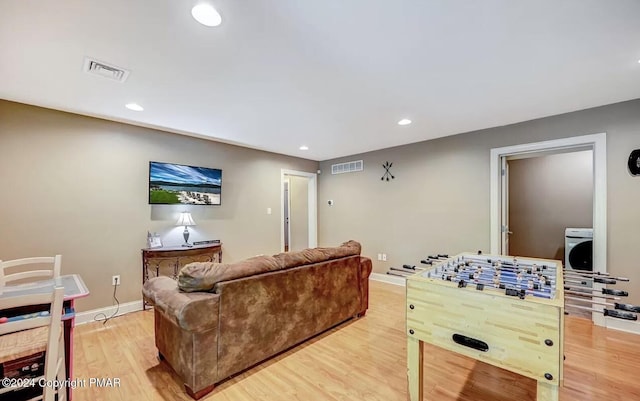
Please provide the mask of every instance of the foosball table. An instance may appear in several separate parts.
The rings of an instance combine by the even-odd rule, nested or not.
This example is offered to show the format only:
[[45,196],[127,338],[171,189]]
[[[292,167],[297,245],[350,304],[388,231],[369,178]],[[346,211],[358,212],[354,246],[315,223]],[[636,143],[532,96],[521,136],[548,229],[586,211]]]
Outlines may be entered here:
[[429,262],[431,266],[406,277],[406,308],[409,391],[411,401],[422,401],[423,348],[425,342],[537,380],[537,401],[557,401],[563,378],[564,294],[562,262],[551,260],[463,253],[452,257],[440,257]]

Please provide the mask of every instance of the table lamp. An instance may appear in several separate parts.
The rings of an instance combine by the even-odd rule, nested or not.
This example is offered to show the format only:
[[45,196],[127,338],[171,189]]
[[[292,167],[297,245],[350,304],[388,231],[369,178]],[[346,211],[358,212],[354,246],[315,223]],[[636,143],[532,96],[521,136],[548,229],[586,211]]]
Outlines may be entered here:
[[176,224],[178,226],[184,226],[183,236],[185,240],[185,244],[182,244],[183,247],[192,247],[192,245],[188,243],[190,232],[189,234],[188,226],[195,226],[196,224],[191,216],[190,212],[181,212],[180,216]]

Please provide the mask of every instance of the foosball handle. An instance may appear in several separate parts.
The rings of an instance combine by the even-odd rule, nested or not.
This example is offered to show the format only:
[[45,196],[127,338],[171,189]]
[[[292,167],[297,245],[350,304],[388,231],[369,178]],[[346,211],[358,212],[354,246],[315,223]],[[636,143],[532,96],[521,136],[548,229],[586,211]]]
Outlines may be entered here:
[[595,277],[594,277],[593,281],[597,283],[608,284],[616,284],[616,280],[607,278]]
[[628,320],[636,321],[637,319],[637,315],[633,313],[627,312],[621,312],[617,310],[605,309],[602,311],[604,312],[604,316],[607,316],[621,319]]
[[424,259],[420,261],[422,264],[432,265],[432,262]]
[[415,266],[410,265],[406,264],[403,264],[403,268],[413,270],[415,270]]
[[623,296],[625,297],[629,295],[629,293],[628,292],[623,290],[611,289],[603,288],[602,291],[603,294],[617,296]]
[[620,310],[631,312],[640,313],[640,306],[638,306],[630,304],[618,303],[614,303],[615,307],[615,309]]

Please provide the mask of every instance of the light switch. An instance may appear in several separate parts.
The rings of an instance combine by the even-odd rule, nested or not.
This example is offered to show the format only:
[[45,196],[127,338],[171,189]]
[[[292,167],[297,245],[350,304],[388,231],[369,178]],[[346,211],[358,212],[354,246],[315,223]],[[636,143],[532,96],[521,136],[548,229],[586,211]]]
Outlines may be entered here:
[[267,208],[267,214],[270,215],[272,214],[272,210],[269,206],[269,208]]

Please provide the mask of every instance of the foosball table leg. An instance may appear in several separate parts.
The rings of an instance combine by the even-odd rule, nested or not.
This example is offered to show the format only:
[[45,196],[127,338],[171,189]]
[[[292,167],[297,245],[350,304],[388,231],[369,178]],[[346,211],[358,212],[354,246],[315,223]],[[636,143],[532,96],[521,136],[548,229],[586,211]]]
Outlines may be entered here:
[[409,401],[423,401],[423,342],[415,338],[407,336],[407,341],[408,380],[409,392]]
[[537,383],[537,401],[559,401],[559,386],[551,383],[539,381]]

